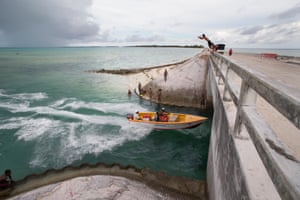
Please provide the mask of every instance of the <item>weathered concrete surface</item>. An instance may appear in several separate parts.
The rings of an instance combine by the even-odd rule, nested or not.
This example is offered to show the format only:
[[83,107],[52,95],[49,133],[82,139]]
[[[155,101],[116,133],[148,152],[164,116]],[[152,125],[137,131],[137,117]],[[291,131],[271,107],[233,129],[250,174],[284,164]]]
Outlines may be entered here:
[[[206,196],[205,182],[197,180],[181,177],[169,176],[164,173],[158,172],[153,172],[147,169],[138,169],[132,166],[121,166],[117,164],[108,165],[99,163],[94,165],[83,164],[83,165],[76,167],[69,166],[58,170],[51,169],[41,174],[35,175],[30,175],[19,181],[6,197],[11,197],[14,199],[142,199],[148,200],[155,199],[185,199],[189,200],[200,199],[207,199]],[[5,196],[0,196],[1,200]]]
[[235,148],[233,136],[230,130],[229,118],[226,113],[225,108],[222,101],[222,97],[219,90],[216,79],[211,66],[209,71],[210,85],[213,97],[214,114],[213,119],[209,149],[209,154],[207,168],[207,184],[209,199],[214,199],[219,200],[224,199],[250,199],[246,183],[244,180],[240,163],[236,148]]
[[[92,70],[88,72],[101,73],[108,73],[113,74],[126,75],[130,86],[130,91],[137,90],[140,83],[141,87],[144,92],[142,98],[153,102],[171,105],[200,108],[207,108],[212,106],[209,95],[207,92],[207,64],[209,52],[205,50],[199,54],[189,59],[176,63],[152,67],[147,68],[135,69],[109,70],[104,69],[100,70]],[[165,76],[165,71],[168,74]]]
[[[274,136],[273,132],[260,116],[256,114],[258,109],[259,115],[264,115],[272,129],[276,129],[276,124],[280,124],[282,127],[281,131],[276,130],[277,135],[283,135],[294,136],[292,140],[299,136],[299,130],[296,128],[298,116],[299,90],[296,85],[300,75],[298,65],[290,65],[285,62],[272,59],[265,59],[255,55],[249,55],[241,54],[241,60],[236,61],[240,54],[236,54],[235,57],[230,57],[230,60],[234,60],[234,63],[226,62],[219,64],[223,73],[222,80],[226,76],[226,86],[230,78],[230,85],[232,91],[229,97],[224,94],[224,83],[217,80],[213,73],[211,84],[215,109],[210,144],[209,159],[207,171],[207,179],[209,195],[210,199],[236,199],[238,195],[240,199],[278,199],[282,198],[291,199],[298,199],[298,195],[299,179],[295,178],[299,176],[299,162],[291,157],[284,145]],[[292,124],[284,117],[277,118],[277,113],[270,109],[271,106],[265,101],[261,100],[267,96],[272,104],[280,108],[289,108],[282,105],[292,102],[296,112],[296,121]],[[243,95],[248,95],[247,84],[251,84],[250,87],[254,88],[263,97],[259,97],[257,102],[255,98],[249,99]],[[247,131],[243,125],[238,133],[236,129],[239,120],[244,120]],[[286,102],[278,102],[270,97],[281,99],[287,98]],[[235,78],[232,72],[233,68],[236,73],[244,78]],[[246,116],[246,119],[238,119],[237,115]],[[228,67],[231,72],[227,78]],[[270,91],[277,95],[269,95]],[[285,112],[286,116],[292,116],[287,114],[288,109]],[[270,83],[272,89],[267,88]],[[289,133],[295,131],[293,135]],[[251,137],[248,135],[251,131]],[[288,69],[288,73],[284,72]],[[253,119],[255,123],[251,123]]]
[[154,69],[158,69],[172,67],[175,65],[177,65],[185,63],[188,59],[174,63],[170,64],[166,64],[162,65],[149,67],[143,68],[125,69],[111,69],[113,70],[107,69],[93,70],[89,70],[86,72],[97,73],[106,73],[110,74],[127,75],[131,74],[144,73],[146,71],[152,70]]
[[[280,59],[271,59],[263,58],[258,54],[233,54],[230,59],[260,73],[264,76],[273,80],[277,84],[283,86],[289,94],[294,96],[298,99],[300,99],[300,65],[296,64],[299,58],[292,58],[294,59],[283,57]],[[260,113],[268,122],[273,130],[277,135],[291,150],[296,158],[300,161],[300,130],[298,129],[292,124],[275,109],[267,103],[260,96],[257,101],[257,108]]]
[[239,199],[250,199],[271,200],[280,199],[263,165],[258,156],[254,146],[249,138],[244,136],[240,138],[235,138],[233,132],[236,113],[236,109],[232,102],[223,102],[224,85],[217,85],[217,81],[218,81],[212,71],[210,71],[211,89],[213,96],[214,115],[213,120],[210,142],[208,163],[207,168],[207,186],[210,199],[224,200]]
[[[204,52],[190,59],[186,62],[182,64],[176,66],[172,68],[167,69],[168,73],[166,79],[164,76],[164,71],[157,76],[153,78],[153,80],[144,85],[142,89],[146,91],[144,98],[148,99],[154,102],[172,105],[200,108],[206,108],[208,103],[207,100],[206,86],[207,68],[208,55]],[[161,88],[161,95],[159,98],[159,91]],[[152,91],[152,95],[151,96],[150,87]]]
[[239,64],[247,66],[252,69],[266,76],[271,78],[275,81],[284,85],[285,87],[290,89],[292,93],[300,99],[300,83],[299,79],[300,73],[300,66],[296,64],[289,63],[293,61],[289,59],[273,59],[263,58],[258,54],[247,54],[235,53],[230,57],[225,54],[225,57],[229,58]]
[[161,192],[153,189],[142,183],[136,181],[121,177],[113,176],[91,176],[75,178],[70,180],[52,184],[31,191],[17,196],[9,199],[11,200],[26,199],[30,200],[34,199],[47,200],[53,199],[74,200],[109,199],[122,200],[143,199],[147,200],[160,199],[170,200],[182,198],[189,199],[193,199],[186,197],[178,195],[175,199],[174,195],[165,192]]

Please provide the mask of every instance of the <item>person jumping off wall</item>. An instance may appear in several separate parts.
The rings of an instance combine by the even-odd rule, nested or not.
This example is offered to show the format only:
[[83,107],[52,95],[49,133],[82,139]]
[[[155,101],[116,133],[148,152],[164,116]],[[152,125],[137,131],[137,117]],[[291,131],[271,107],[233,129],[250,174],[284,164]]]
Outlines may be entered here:
[[208,45],[209,48],[215,51],[217,50],[217,46],[212,42],[211,41],[205,34],[202,34],[202,36],[198,36],[198,38],[202,40],[203,39],[207,41]]

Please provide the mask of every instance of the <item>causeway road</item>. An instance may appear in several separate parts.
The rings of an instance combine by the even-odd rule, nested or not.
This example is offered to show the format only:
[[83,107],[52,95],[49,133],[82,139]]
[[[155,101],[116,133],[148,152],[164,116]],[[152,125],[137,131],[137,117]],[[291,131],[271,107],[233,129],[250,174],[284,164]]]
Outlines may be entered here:
[[[244,66],[250,69],[259,73],[264,77],[277,85],[290,95],[294,96],[300,102],[300,58],[295,57],[291,57],[279,56],[275,59],[276,58],[266,58],[261,55],[263,54],[255,54],[235,53],[231,56],[225,53],[224,56],[239,65]],[[262,116],[270,125],[273,130],[276,134],[286,146],[287,145],[299,162],[300,160],[300,130],[291,123],[261,97],[259,96],[257,100],[257,110]]]

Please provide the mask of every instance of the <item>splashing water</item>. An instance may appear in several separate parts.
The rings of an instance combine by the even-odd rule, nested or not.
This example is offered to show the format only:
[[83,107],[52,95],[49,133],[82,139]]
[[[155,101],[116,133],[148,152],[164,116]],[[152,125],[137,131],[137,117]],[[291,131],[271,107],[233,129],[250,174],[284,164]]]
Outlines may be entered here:
[[[31,162],[32,167],[44,165],[46,157],[49,151],[54,148],[58,150],[57,154],[52,158],[55,160],[65,160],[61,164],[67,165],[72,163],[73,161],[82,159],[82,156],[86,154],[98,154],[106,150],[112,150],[115,146],[122,145],[125,141],[137,140],[149,134],[151,130],[138,127],[132,127],[124,116],[127,113],[135,109],[140,109],[142,108],[131,103],[122,103],[118,104],[108,103],[98,103],[79,101],[74,98],[70,99],[65,98],[52,103],[48,106],[30,106],[30,102],[38,101],[47,98],[47,95],[39,93],[15,94],[4,94],[2,90],[2,97],[5,97],[0,105],[1,108],[17,115],[20,114],[27,116],[9,118],[0,122],[0,131],[10,130],[14,130],[18,140],[29,141],[34,141],[44,144],[39,146],[35,150],[35,156]],[[80,113],[79,109],[88,109],[90,114]],[[59,143],[54,143],[58,137]]]

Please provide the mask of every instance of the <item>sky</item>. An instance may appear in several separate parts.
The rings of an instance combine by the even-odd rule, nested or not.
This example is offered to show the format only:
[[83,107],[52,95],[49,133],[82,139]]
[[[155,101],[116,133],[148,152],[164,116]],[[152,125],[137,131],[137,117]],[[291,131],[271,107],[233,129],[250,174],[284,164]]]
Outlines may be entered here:
[[213,43],[226,43],[226,47],[245,48],[300,48],[300,0],[211,0],[207,1],[197,0],[0,0],[0,47],[42,47],[65,46],[94,46],[157,45],[202,45],[207,46],[206,42],[196,37],[205,33]]

